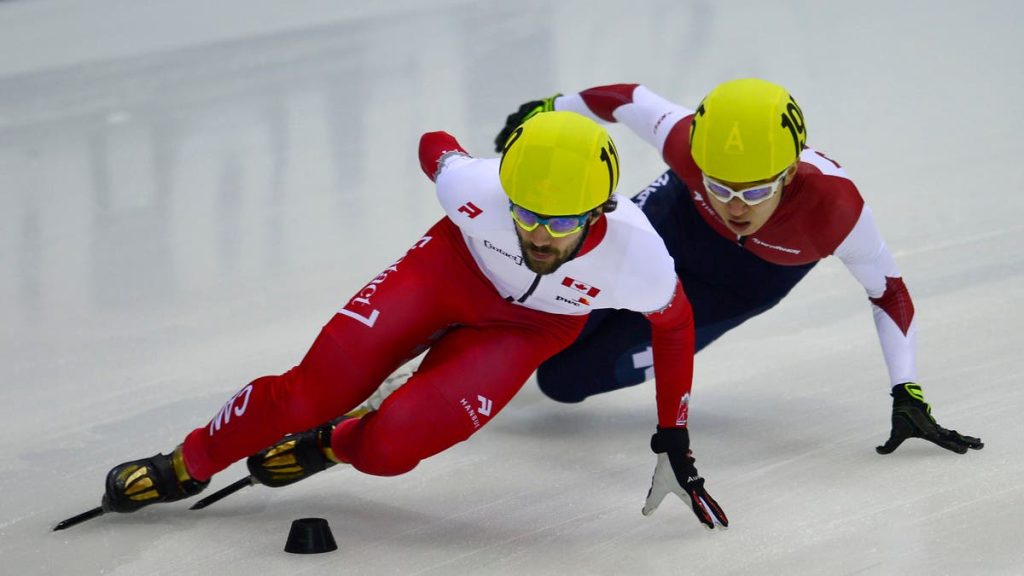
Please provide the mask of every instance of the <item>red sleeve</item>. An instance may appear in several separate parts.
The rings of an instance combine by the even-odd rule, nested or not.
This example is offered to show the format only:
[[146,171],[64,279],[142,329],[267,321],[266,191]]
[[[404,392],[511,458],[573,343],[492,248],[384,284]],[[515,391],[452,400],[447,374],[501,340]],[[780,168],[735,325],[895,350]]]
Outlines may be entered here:
[[690,115],[677,122],[671,129],[665,141],[662,151],[663,159],[673,171],[691,185],[691,178],[695,177],[699,180],[700,170],[692,159],[689,142],[689,135],[694,115]]
[[692,309],[683,289],[681,282],[677,279],[675,290],[670,304],[660,311],[647,314],[652,328],[652,339],[658,418],[658,426],[664,428],[686,427],[688,419],[688,407],[693,375],[693,360],[695,352],[695,336]]
[[430,180],[434,181],[439,168],[439,160],[445,153],[455,151],[469,155],[461,146],[453,136],[443,131],[423,133],[419,141],[419,158],[422,169]]
[[871,302],[884,311],[893,321],[903,334],[907,335],[914,316],[914,307],[909,293],[901,277],[894,277],[886,276],[886,285],[885,292],[879,298],[869,298]]
[[613,115],[614,110],[622,105],[631,103],[633,99],[633,93],[638,84],[615,84],[590,88],[581,92],[580,95],[584,102],[593,113],[603,120],[609,122],[615,122]]

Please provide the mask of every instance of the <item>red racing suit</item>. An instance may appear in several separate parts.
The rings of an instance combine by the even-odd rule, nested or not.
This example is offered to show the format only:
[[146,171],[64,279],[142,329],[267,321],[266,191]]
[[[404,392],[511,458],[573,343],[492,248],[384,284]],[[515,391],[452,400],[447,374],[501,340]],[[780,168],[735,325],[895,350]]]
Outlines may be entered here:
[[551,274],[537,275],[525,267],[508,204],[498,177],[498,158],[472,159],[448,133],[436,132],[422,136],[419,157],[426,174],[436,181],[437,196],[447,214],[401,257],[357,292],[325,326],[299,365],[281,375],[258,378],[233,396],[207,425],[193,430],[184,441],[183,454],[189,472],[199,481],[295,432],[320,425],[359,406],[392,371],[427,348],[425,358],[408,382],[365,417],[344,421],[335,428],[330,444],[336,456],[364,473],[393,476],[413,469],[420,461],[470,437],[503,409],[542,361],[569,345],[577,336],[590,309],[621,308],[645,313],[652,323],[656,376],[657,422],[660,427],[685,427],[693,369],[694,339],[692,313],[664,243],[635,204],[621,197],[617,209],[602,216],[590,227],[576,256]]

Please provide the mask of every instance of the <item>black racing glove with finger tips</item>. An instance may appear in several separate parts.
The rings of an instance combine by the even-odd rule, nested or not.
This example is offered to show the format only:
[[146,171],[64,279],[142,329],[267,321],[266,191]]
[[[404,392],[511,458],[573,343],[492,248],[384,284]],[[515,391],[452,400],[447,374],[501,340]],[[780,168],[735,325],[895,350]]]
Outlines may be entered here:
[[669,493],[675,494],[685,501],[684,495],[688,497],[694,513],[699,521],[708,529],[714,529],[716,525],[727,529],[729,522],[723,510],[704,488],[705,480],[700,476],[695,467],[695,461],[689,448],[689,437],[687,428],[663,428],[659,427],[651,440],[651,449],[659,455],[649,492],[642,510],[643,515],[648,516],[654,512]]
[[939,425],[931,415],[931,407],[925,400],[920,386],[914,383],[904,383],[893,387],[891,394],[893,399],[892,412],[892,428],[890,437],[884,445],[876,447],[878,454],[891,454],[908,438],[921,438],[948,450],[961,454],[967,453],[968,449],[979,450],[985,445],[979,438],[962,435],[955,431],[946,429]]
[[506,123],[495,139],[495,152],[502,153],[510,136],[515,129],[527,120],[540,113],[554,111],[554,100],[562,94],[559,93],[547,98],[532,101],[522,104],[517,111],[507,116]]

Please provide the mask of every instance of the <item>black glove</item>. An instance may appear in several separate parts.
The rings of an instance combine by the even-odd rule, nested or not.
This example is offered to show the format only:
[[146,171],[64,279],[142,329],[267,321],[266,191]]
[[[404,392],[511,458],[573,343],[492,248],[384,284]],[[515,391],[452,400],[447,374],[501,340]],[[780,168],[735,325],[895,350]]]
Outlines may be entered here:
[[537,114],[554,110],[554,99],[561,95],[560,93],[544,99],[532,101],[523,104],[519,107],[518,111],[507,116],[506,123],[495,139],[495,152],[501,153],[509,137],[514,130],[523,123]]
[[904,383],[893,388],[891,394],[893,398],[892,417],[892,428],[890,437],[884,445],[876,447],[878,454],[890,454],[905,440],[912,437],[921,438],[934,443],[941,447],[960,454],[966,453],[968,449],[980,450],[984,445],[979,438],[961,435],[954,430],[948,430],[938,425],[930,413],[932,408],[924,399],[920,386],[914,383]]
[[694,465],[695,461],[689,448],[689,436],[686,428],[659,428],[651,440],[651,447],[654,453],[658,454],[658,460],[652,480],[652,485],[642,510],[645,516],[651,515],[658,507],[668,493],[674,493],[682,499],[684,494],[689,497],[693,510],[698,519],[706,528],[711,529],[718,525],[724,528],[728,527],[728,519],[718,504],[704,488],[704,479],[700,477]]

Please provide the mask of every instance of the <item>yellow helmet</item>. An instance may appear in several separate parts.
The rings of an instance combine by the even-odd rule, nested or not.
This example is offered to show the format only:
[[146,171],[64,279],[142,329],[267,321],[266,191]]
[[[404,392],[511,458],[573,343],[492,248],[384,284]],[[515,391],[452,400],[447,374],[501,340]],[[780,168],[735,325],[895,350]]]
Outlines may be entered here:
[[615,190],[619,176],[619,162],[617,152],[609,135],[599,124],[577,113],[565,111],[552,111],[539,114],[529,119],[513,131],[504,145],[499,172],[502,187],[513,203],[541,215],[558,216],[582,214],[602,205]]
[[695,113],[690,133],[691,154],[698,167],[708,176],[722,181],[741,183],[759,181],[778,175],[796,160],[805,144],[807,132],[802,111],[790,94],[781,86],[759,79],[739,79],[722,83],[707,94]]

